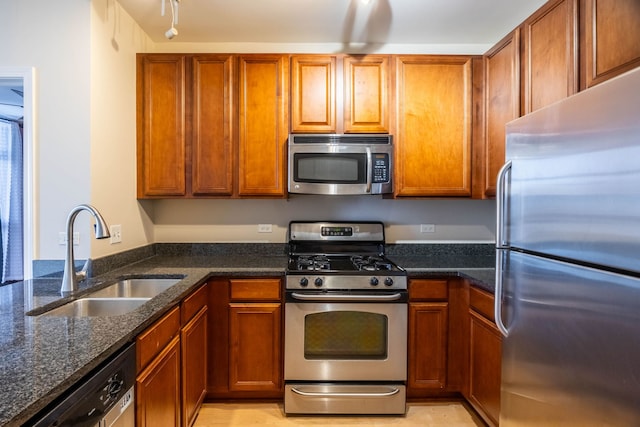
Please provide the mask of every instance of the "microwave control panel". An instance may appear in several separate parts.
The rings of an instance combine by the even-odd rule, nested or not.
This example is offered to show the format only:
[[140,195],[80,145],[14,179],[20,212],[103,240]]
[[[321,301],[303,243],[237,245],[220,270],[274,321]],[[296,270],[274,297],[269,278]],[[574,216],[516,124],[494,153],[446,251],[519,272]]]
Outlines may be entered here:
[[373,154],[373,170],[372,183],[384,183],[389,182],[390,178],[390,158],[388,154]]

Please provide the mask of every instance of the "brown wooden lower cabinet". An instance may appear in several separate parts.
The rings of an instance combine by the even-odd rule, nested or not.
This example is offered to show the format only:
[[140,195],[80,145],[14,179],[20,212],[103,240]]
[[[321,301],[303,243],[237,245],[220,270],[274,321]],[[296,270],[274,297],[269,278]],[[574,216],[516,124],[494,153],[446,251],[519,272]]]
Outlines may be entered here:
[[430,392],[444,390],[447,385],[447,354],[448,332],[448,284],[446,280],[419,279],[412,279],[409,283],[408,360],[407,397],[419,397]]
[[414,399],[441,397],[457,397],[466,383],[467,346],[468,328],[467,314],[468,306],[468,286],[465,281],[459,278],[430,278],[426,279],[414,278],[409,281],[408,357],[407,398]]
[[499,425],[500,403],[502,337],[494,322],[492,309],[494,297],[490,294],[475,288],[470,288],[469,330],[469,378],[468,389],[465,396],[474,408],[491,427]]
[[204,285],[184,300],[181,307],[182,319],[182,328],[180,333],[182,362],[181,367],[182,405],[182,426],[187,427],[191,426],[197,417],[198,411],[206,395],[207,374],[208,338],[207,334],[208,296],[208,286]]
[[206,391],[207,365],[207,340],[208,286],[205,284],[191,294],[137,337],[136,420],[136,426],[161,427],[190,426],[194,422]]
[[446,352],[447,334],[447,324],[448,304],[444,302],[436,302],[434,303],[411,303],[409,307],[409,319],[411,335],[410,341],[415,342],[410,347],[409,362],[410,366],[408,382],[411,389],[431,389],[440,390],[446,387],[447,356]]
[[230,328],[229,387],[230,391],[280,391],[282,382],[281,357],[281,303],[232,303],[229,308]]
[[211,350],[209,358],[207,397],[211,399],[252,398],[283,398],[283,312],[281,282],[280,278],[222,278],[213,280],[210,284],[210,292],[209,303],[211,315],[209,319],[209,339]]
[[180,307],[176,307],[150,327],[137,338],[137,364],[138,374],[136,380],[136,427],[166,427],[180,426],[180,375],[181,371],[180,362],[180,339],[179,335],[180,319]]
[[165,349],[138,377],[136,383],[137,426],[161,427],[165,426],[171,427],[180,425],[180,355],[179,338],[176,336]]

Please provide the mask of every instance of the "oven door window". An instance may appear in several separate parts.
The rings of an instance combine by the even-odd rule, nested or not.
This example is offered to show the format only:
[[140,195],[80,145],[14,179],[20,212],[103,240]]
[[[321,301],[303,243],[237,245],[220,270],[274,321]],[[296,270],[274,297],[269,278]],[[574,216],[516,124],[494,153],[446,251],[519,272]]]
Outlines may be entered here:
[[306,315],[304,323],[304,359],[315,360],[329,359],[338,360],[383,360],[387,358],[388,319],[386,315],[361,311],[330,311]]
[[329,183],[352,184],[362,184],[366,183],[366,177],[367,161],[366,154],[342,154],[320,153],[298,153],[294,155],[294,181],[304,183]]

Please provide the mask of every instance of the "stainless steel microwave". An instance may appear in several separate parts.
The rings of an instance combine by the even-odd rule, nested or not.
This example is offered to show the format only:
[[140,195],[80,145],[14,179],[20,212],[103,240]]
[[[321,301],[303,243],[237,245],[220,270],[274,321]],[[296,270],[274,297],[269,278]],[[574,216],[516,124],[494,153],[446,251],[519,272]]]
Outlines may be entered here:
[[289,159],[288,189],[290,193],[332,195],[359,195],[392,193],[393,159],[392,136],[385,134],[290,134],[288,144]]

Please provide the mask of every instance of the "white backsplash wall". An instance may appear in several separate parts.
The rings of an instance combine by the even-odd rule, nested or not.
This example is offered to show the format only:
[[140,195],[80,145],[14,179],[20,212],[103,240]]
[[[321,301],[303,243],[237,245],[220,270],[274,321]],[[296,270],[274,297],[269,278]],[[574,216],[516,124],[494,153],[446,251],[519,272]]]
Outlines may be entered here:
[[[292,195],[289,200],[230,200],[222,199],[192,200],[168,200],[146,201],[141,204],[154,223],[154,242],[256,242],[285,243],[287,239],[287,227],[290,220],[322,220],[345,221],[375,220],[385,222],[387,243],[453,242],[458,243],[492,243],[495,239],[495,200],[469,200],[447,199],[425,200],[399,200],[383,199],[379,196],[326,196]],[[436,232],[428,233],[420,232],[420,224],[433,224]],[[272,233],[257,232],[260,224],[271,225]]]

